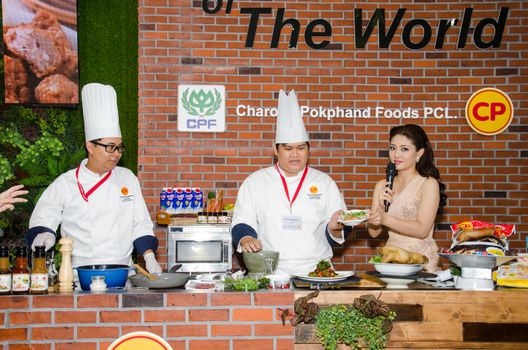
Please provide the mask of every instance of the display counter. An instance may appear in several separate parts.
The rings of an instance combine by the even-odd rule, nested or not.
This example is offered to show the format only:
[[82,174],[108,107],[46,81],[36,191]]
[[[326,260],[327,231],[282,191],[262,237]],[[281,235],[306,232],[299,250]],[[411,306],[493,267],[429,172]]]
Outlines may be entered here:
[[[163,337],[175,349],[277,350],[282,349],[310,350],[323,349],[314,335],[314,325],[299,325],[293,328],[288,322],[283,326],[281,316],[282,310],[287,309],[292,313],[294,300],[307,295],[310,291],[301,289],[279,290],[263,290],[255,292],[194,292],[177,289],[173,290],[125,290],[96,294],[88,292],[61,294],[14,296],[0,296],[0,349],[105,349],[118,337],[134,331],[149,331]],[[355,298],[365,294],[373,294],[391,306],[397,315],[387,349],[528,349],[528,289],[504,289],[486,292],[450,290],[390,290],[382,289],[356,290],[322,290],[315,301],[322,306],[336,304],[351,304]]]

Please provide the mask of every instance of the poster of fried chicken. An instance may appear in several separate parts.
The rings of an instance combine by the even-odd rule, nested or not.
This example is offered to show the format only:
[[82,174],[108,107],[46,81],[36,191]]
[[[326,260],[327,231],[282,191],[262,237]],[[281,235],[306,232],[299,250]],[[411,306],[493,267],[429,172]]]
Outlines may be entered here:
[[43,106],[50,105],[74,105],[79,103],[78,90],[77,10],[77,0],[2,0],[2,15],[3,27],[5,103]]

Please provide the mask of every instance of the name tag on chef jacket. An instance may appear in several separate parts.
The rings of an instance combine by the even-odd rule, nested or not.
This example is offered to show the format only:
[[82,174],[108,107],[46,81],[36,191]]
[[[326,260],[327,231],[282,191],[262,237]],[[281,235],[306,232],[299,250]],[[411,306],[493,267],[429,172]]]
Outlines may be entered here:
[[300,216],[289,215],[286,215],[282,216],[282,229],[284,230],[288,230],[295,231],[302,230],[302,217]]

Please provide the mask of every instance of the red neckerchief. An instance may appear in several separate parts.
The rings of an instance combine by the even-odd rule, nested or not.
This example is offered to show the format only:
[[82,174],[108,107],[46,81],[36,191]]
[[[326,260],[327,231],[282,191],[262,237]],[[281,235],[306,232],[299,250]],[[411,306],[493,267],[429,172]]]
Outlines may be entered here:
[[80,183],[78,177],[80,166],[81,165],[79,165],[76,170],[76,178],[80,194],[85,201],[88,202],[88,197],[98,188],[109,178],[112,172],[111,170],[97,183],[87,192],[85,193],[83,186]]
[[291,209],[293,204],[296,199],[304,181],[308,171],[308,167],[306,166],[302,175],[301,179],[299,183],[292,199],[290,200],[289,192],[287,184],[285,178],[279,170],[278,165],[276,162],[275,167],[282,181],[285,192],[288,200],[290,204],[290,211]]

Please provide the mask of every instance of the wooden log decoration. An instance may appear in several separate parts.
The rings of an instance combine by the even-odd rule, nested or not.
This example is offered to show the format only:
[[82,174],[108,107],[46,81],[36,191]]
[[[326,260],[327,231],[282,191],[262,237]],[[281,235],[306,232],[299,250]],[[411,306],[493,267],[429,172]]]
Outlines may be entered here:
[[316,316],[319,312],[319,305],[314,302],[310,302],[311,299],[315,298],[319,295],[319,291],[317,290],[310,293],[304,297],[298,298],[294,303],[294,307],[295,315],[291,322],[292,326],[296,326],[298,324],[302,322],[306,323],[310,323],[314,321]]

